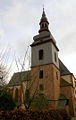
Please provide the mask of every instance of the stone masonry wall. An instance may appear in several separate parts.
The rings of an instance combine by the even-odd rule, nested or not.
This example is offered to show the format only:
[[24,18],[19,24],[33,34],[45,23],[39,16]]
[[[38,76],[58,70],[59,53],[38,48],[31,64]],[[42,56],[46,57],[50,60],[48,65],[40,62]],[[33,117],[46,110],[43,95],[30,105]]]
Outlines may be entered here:
[[76,102],[74,94],[74,88],[71,86],[67,86],[65,87],[61,87],[61,94],[63,94],[69,99],[71,104],[70,105],[71,109],[71,113],[75,116],[76,116]]
[[[57,67],[53,64],[48,64],[48,65],[33,67],[31,69],[31,96],[36,92],[34,91],[39,91],[37,92],[43,94],[50,100],[53,99],[51,100],[58,99],[59,98],[60,90],[60,72],[58,68],[57,70]],[[40,70],[43,70],[43,79],[41,79],[39,78],[39,74]],[[40,84],[44,85],[43,86],[43,90],[41,92],[39,88]],[[56,72],[58,74],[58,78],[57,79]]]

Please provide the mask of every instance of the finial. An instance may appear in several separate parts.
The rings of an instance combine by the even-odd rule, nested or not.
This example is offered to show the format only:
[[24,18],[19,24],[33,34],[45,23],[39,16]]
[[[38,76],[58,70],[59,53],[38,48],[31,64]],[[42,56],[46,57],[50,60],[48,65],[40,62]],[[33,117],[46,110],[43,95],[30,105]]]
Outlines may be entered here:
[[44,10],[44,3],[43,5],[43,12]]

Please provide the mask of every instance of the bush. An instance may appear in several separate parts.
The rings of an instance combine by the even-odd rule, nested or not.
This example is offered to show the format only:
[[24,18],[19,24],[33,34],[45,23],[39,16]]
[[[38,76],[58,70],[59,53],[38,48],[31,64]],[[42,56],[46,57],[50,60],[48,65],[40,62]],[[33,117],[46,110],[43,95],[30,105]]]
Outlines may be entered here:
[[6,90],[0,90],[0,110],[13,110],[15,106],[15,103],[12,97],[9,93],[6,92]]
[[0,113],[0,120],[70,120],[70,119],[67,114],[65,110],[61,109],[63,110],[54,110],[40,111],[36,111],[30,110],[26,111],[22,109],[16,109],[16,110],[8,112],[2,111]]
[[41,94],[35,98],[34,99],[32,104],[32,108],[36,110],[44,110],[49,109],[49,103],[46,97],[42,94]]

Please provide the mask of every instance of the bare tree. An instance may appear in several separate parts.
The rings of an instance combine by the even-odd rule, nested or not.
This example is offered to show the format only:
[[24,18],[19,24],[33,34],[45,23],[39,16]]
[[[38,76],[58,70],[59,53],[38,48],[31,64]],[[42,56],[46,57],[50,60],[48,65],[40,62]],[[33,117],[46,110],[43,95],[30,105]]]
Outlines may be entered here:
[[6,69],[4,65],[2,64],[4,63],[0,63],[0,86],[2,86],[6,84]]
[[[3,86],[7,84],[8,78],[11,71],[12,64],[12,60],[11,63],[9,59],[10,59],[11,52],[10,48],[6,47],[8,48],[6,48],[1,51],[0,52],[0,86]],[[8,64],[9,64],[9,65],[8,66]]]
[[[27,80],[25,81],[26,85],[26,87],[25,91],[23,87],[22,86],[23,98],[23,102],[26,110],[31,109],[29,108],[33,105],[32,104],[34,101],[37,95],[38,96],[40,93],[39,89],[38,91],[39,80],[37,80],[37,73],[34,74],[33,72],[32,76],[30,76],[30,70],[31,68],[30,69],[31,63],[31,57],[30,52],[31,54],[30,50],[30,46],[27,46],[27,50],[26,48],[23,58],[19,59],[21,58],[17,57],[15,53],[17,52],[14,52],[15,63],[17,68],[18,73],[19,72],[26,71],[26,65],[28,60],[28,66],[27,64],[28,68],[27,75],[26,76]],[[35,90],[34,90],[32,95],[30,95],[33,85],[36,81],[36,83]],[[34,77],[33,78],[32,81],[30,77]],[[39,70],[40,72],[40,68],[39,66]]]

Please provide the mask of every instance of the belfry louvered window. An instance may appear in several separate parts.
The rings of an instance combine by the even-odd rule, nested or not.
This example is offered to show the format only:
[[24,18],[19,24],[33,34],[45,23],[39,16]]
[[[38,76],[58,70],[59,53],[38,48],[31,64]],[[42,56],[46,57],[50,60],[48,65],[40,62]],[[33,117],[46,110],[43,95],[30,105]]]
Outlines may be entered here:
[[41,50],[43,49],[39,50],[39,60],[42,60],[43,58],[43,50]]

